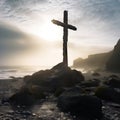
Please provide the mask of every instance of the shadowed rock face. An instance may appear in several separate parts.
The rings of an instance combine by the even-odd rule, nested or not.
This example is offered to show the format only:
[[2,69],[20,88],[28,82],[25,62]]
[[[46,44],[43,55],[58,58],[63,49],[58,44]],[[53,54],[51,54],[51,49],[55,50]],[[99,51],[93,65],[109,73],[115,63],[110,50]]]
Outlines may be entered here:
[[57,105],[60,109],[61,111],[66,112],[70,112],[72,115],[85,117],[90,119],[93,120],[97,118],[100,119],[102,116],[102,103],[100,99],[94,96],[82,94],[83,90],[82,92],[81,88],[74,88],[70,89],[64,92],[64,93],[60,95],[58,99],[58,103]]
[[14,105],[18,106],[16,105],[25,106],[23,105],[28,106],[32,106],[35,102],[36,100],[34,96],[32,96],[30,92],[26,89],[21,89],[21,90],[9,98],[9,102],[13,105]]
[[[51,68],[53,69],[41,71],[37,72],[30,76],[26,76],[24,77],[25,85],[22,89],[24,90],[21,90],[10,98],[10,101],[15,104],[23,105],[30,105],[30,104],[34,103],[34,99],[40,99],[44,98],[50,93],[55,93],[56,90],[61,89],[65,87],[74,87],[74,86],[82,81],[84,81],[84,77],[81,72],[80,72],[76,70],[72,70],[68,67],[66,66],[62,63],[61,63]],[[26,99],[26,101],[24,101],[24,96]],[[33,101],[30,101],[28,100],[30,99]],[[26,102],[29,101],[29,103],[29,104]]]
[[116,72],[120,72],[120,39],[119,39],[113,50],[107,53],[102,53],[90,55],[89,54],[88,58],[85,59],[79,58],[75,60],[74,59],[74,63],[73,66],[75,67],[79,67],[89,69],[106,69],[107,71]]
[[89,69],[99,69],[97,68],[102,69],[104,69],[106,64],[106,63],[111,55],[112,53],[112,51],[111,51],[107,53],[102,53],[90,55],[89,54],[88,58],[85,59],[79,58],[75,60],[74,61],[73,66],[76,67],[84,68],[88,70]]
[[119,72],[120,72],[120,38],[118,42],[115,46],[113,52],[111,56],[107,62],[106,67],[108,71]]
[[63,65],[65,64],[61,63],[57,65],[56,66],[49,70],[41,71],[35,73],[31,76],[29,76],[24,78],[26,82],[26,78],[27,78],[27,85],[26,83],[27,87],[29,85],[39,85],[39,86],[44,88],[49,91],[53,91],[60,87],[70,87],[76,85],[78,83],[79,83],[84,80],[84,77],[81,72],[74,70],[72,70],[68,67],[67,67]]
[[96,89],[95,95],[99,98],[107,101],[114,102],[120,104],[120,92],[119,92],[113,88],[106,86],[100,86],[97,88]]

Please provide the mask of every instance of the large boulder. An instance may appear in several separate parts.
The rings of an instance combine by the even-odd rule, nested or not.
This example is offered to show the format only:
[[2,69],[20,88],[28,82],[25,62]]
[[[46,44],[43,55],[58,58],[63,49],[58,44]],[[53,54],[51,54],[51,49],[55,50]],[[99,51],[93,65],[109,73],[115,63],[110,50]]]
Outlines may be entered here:
[[82,81],[84,81],[84,77],[81,72],[80,72],[76,70],[70,70],[72,69],[66,66],[62,63],[61,63],[51,68],[53,69],[47,70],[42,70],[37,72],[30,76],[25,76],[24,79],[25,83],[24,88],[21,88],[19,92],[10,97],[10,102],[14,104],[25,105],[29,105],[33,104],[36,99],[42,99],[44,98],[51,93],[53,93],[57,96],[63,92],[65,86],[66,87],[72,87],[81,82]]
[[32,106],[36,101],[35,97],[33,96],[32,95],[27,89],[21,89],[20,91],[13,95],[9,98],[9,102],[13,105],[18,106],[16,105],[23,106]]
[[29,87],[28,90],[32,96],[33,95],[35,98],[39,99],[43,99],[47,96],[46,95],[44,91],[46,91],[43,89],[46,89],[37,85],[33,85]]
[[76,70],[66,70],[68,71],[64,71],[56,73],[54,76],[51,76],[50,84],[48,85],[53,85],[53,83],[55,88],[62,87],[72,87],[81,82],[82,81],[84,81],[84,77],[81,72],[80,72]]
[[107,70],[109,71],[116,72],[120,72],[120,38],[117,44],[116,44],[113,51],[111,56],[108,60],[106,66]]
[[108,78],[109,79],[104,82],[104,83],[109,86],[115,88],[119,88],[120,90],[120,78],[116,76],[111,76]]
[[72,87],[81,82],[82,81],[84,81],[84,77],[81,72],[76,70],[72,70],[68,67],[67,67],[62,63],[61,63],[57,65],[56,66],[49,70],[41,71],[35,73],[31,76],[28,76],[24,77],[24,81],[27,81],[27,85],[26,83],[27,86],[31,85],[29,86],[33,85],[37,85],[41,87],[41,86],[47,89],[46,90],[46,91],[51,92],[55,92],[58,87]]
[[100,82],[100,80],[98,79],[94,79],[90,80],[82,81],[79,85],[79,86],[84,87],[95,87],[99,86]]
[[102,103],[100,99],[94,96],[86,95],[82,94],[83,92],[84,91],[80,88],[74,87],[76,88],[72,88],[72,89],[66,91],[60,95],[58,99],[58,103],[57,105],[60,109],[61,111],[66,112],[70,112],[71,115],[73,115],[81,117],[86,117],[87,119],[91,119],[93,120],[97,118],[100,119],[102,116]]
[[111,102],[114,102],[120,104],[120,92],[119,92],[113,88],[105,86],[99,86],[96,90],[95,95],[101,99]]

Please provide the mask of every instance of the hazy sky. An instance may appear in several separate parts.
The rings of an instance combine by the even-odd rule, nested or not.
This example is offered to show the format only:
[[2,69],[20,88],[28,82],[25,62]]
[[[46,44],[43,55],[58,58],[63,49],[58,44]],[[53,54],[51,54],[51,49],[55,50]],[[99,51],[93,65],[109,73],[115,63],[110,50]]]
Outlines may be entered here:
[[72,64],[73,59],[80,57],[86,57],[90,54],[102,52],[106,52],[112,49],[115,44],[120,37],[120,0],[0,0],[0,65],[53,65],[57,63],[62,61],[62,28],[55,25],[51,23],[52,18],[62,21],[63,19],[63,11],[68,9],[69,15],[69,23],[77,27],[77,31],[73,31],[69,30],[69,64]]

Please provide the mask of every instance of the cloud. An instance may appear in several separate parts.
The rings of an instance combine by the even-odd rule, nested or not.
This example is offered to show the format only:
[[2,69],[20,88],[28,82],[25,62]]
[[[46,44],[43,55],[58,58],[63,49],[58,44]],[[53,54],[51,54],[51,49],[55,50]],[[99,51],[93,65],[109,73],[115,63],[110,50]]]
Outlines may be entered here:
[[3,40],[5,40],[8,39],[6,40],[10,39],[23,38],[27,37],[25,34],[16,27],[13,26],[6,23],[0,22],[0,37],[3,42],[5,41]]
[[[0,27],[0,65],[40,65],[47,65],[54,64],[60,62],[61,62],[62,54],[62,41],[57,43],[58,42],[49,42],[41,39],[33,35],[28,34],[24,32],[18,28],[14,25],[9,24],[7,23],[1,22]],[[55,58],[53,57],[55,56]],[[54,58],[54,61],[53,59]],[[51,61],[48,61],[49,60]]]
[[36,10],[39,10],[40,13],[42,10],[40,7],[41,6],[46,3],[47,3],[48,0],[1,0],[0,3],[0,15],[1,19],[12,20],[13,22],[16,21],[20,23],[25,22],[30,22],[32,17],[32,14],[36,12]]
[[[112,47],[117,41],[120,35],[119,33],[120,29],[120,12],[119,14],[120,8],[120,0],[0,0],[0,17],[2,21],[9,21],[14,24],[18,26],[21,30],[15,27],[8,24],[5,24],[1,23],[0,26],[0,58],[2,54],[2,56],[6,57],[5,56],[16,54],[16,53],[20,55],[20,54],[25,52],[34,50],[39,49],[39,45],[42,52],[43,50],[43,57],[45,53],[45,57],[46,56],[51,52],[53,56],[57,55],[59,54],[55,53],[55,55],[54,55],[54,51],[60,51],[61,46],[62,45],[58,43],[54,43],[54,45],[48,43],[44,43],[40,41],[38,46],[35,42],[39,40],[36,38],[21,31],[22,30],[30,31],[31,32],[35,30],[39,33],[39,31],[42,31],[42,24],[45,24],[45,20],[49,20],[52,18],[62,20],[63,12],[65,9],[69,11],[69,23],[76,26],[78,28],[77,32],[72,32],[74,31],[69,32],[69,39],[70,51],[71,55],[76,56],[86,56],[91,53],[100,52],[104,50],[105,51]],[[70,42],[74,42],[73,46]],[[39,52],[35,55],[38,56]],[[79,51],[83,51],[80,54]],[[5,39],[4,41],[2,40]],[[77,44],[78,46],[75,45]]]
[[19,29],[16,27],[12,25],[11,25],[1,22],[0,25],[0,60],[1,64],[6,62],[6,60],[9,61],[12,57],[12,59],[16,58],[20,59],[20,57],[24,57],[23,56],[31,54],[39,49],[40,50],[42,49],[42,45],[41,45],[42,43],[40,39],[38,42],[38,38],[35,37],[31,35],[27,34],[23,32]]

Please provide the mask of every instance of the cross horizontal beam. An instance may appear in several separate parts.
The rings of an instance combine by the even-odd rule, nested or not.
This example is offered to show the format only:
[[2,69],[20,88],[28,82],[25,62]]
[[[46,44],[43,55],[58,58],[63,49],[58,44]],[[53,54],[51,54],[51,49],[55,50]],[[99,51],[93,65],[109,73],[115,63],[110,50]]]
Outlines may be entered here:
[[76,30],[78,29],[76,27],[69,24],[66,24],[61,22],[57,20],[54,20],[53,18],[52,22],[57,25],[59,26],[66,27],[69,29]]

